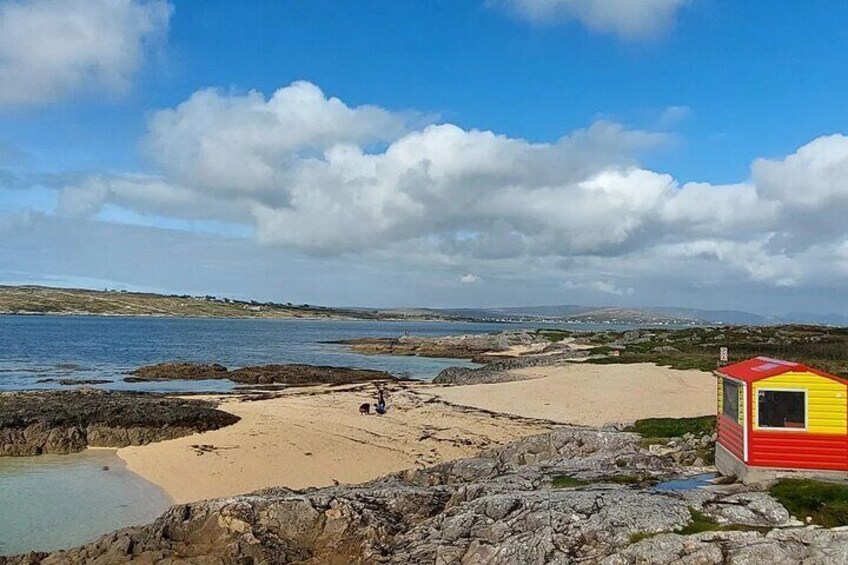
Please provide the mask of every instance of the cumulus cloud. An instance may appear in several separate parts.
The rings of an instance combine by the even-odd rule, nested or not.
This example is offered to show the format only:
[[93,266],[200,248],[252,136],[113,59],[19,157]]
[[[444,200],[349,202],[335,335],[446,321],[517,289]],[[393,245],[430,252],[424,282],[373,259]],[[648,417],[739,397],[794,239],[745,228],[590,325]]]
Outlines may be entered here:
[[669,28],[673,23],[678,11],[686,4],[688,0],[501,0],[496,2],[524,20],[536,23],[545,23],[575,20],[596,31],[612,33],[628,39],[639,39],[654,36]]
[[75,93],[102,89],[119,94],[127,89],[142,63],[145,52],[165,35],[172,10],[171,4],[163,0],[3,0],[0,4],[0,105],[32,105],[50,102]]
[[345,145],[364,146],[394,139],[407,128],[407,122],[417,116],[389,112],[374,106],[349,107],[337,98],[328,97],[313,83],[299,81],[277,91],[268,99],[261,93],[234,94],[215,89],[200,90],[174,109],[156,112],[150,122],[150,131],[145,141],[147,152],[171,177],[180,181],[222,191],[274,192],[281,186],[295,181],[302,164],[332,148]]
[[459,277],[459,282],[466,285],[472,285],[481,282],[480,277],[472,273],[468,273],[463,275]]
[[158,171],[153,175],[94,175],[62,188],[59,211],[69,215],[94,216],[109,203],[153,215],[243,223],[266,245],[318,256],[356,256],[465,273],[491,281],[503,276],[571,281],[569,289],[628,297],[659,274],[699,284],[726,284],[729,279],[783,287],[848,281],[848,232],[843,219],[848,211],[848,155],[848,138],[839,134],[815,139],[785,158],[754,161],[750,178],[736,184],[680,183],[670,175],[639,166],[638,154],[668,142],[667,136],[600,121],[551,143],[539,143],[446,123],[418,124],[410,115],[370,106],[351,107],[309,83],[297,82],[267,97],[255,92],[243,94],[204,89],[179,106],[153,114],[144,144]]

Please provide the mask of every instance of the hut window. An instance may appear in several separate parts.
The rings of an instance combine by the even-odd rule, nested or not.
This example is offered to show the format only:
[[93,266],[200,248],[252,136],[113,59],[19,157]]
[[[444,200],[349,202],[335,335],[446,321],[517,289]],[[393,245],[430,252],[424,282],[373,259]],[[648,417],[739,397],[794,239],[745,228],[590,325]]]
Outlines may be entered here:
[[738,421],[739,417],[739,385],[735,382],[731,381],[728,379],[722,379],[723,383],[722,395],[723,401],[723,414],[729,417],[734,421]]
[[758,425],[762,428],[785,428],[806,429],[806,393],[802,391],[762,390],[758,394]]

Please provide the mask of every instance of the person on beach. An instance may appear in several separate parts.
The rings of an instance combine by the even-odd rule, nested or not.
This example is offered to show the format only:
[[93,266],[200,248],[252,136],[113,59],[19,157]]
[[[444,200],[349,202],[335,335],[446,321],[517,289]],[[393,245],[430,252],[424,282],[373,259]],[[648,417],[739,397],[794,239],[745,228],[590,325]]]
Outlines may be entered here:
[[378,396],[376,408],[376,412],[381,415],[386,413],[386,405],[383,388],[378,388]]

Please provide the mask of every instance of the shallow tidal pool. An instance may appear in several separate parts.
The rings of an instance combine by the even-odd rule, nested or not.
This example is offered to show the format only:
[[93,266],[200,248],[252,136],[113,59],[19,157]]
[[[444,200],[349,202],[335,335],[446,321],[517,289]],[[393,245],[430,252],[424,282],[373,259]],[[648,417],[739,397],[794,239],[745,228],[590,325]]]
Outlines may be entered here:
[[0,458],[0,556],[36,550],[52,550],[76,546],[106,533],[126,526],[146,523],[152,520],[170,506],[171,501],[161,489],[129,471],[113,450],[97,449],[75,454],[17,458]]

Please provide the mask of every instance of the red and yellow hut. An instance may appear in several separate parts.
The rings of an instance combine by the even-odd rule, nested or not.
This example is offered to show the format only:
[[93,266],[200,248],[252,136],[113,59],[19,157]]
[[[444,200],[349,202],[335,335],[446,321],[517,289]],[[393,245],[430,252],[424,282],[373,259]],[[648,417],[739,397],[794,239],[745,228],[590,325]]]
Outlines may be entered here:
[[793,470],[808,474],[825,474],[829,472],[848,472],[848,380],[818,370],[799,363],[763,357],[759,357],[718,368],[718,403],[716,465],[721,474],[736,476],[747,482],[768,479]]

